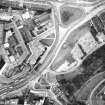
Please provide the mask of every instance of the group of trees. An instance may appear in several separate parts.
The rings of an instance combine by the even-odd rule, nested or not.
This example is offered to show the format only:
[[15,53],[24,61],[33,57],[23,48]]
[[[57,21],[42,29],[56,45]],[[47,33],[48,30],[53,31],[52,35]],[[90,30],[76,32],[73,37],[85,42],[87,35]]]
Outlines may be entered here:
[[[77,69],[81,69],[82,67],[82,69],[81,73],[80,73],[76,75],[72,78],[71,79],[69,78],[67,79],[66,77],[68,76],[64,75],[62,79],[61,77],[58,81],[59,85],[60,83],[60,88],[68,99],[68,100],[72,101],[73,99],[74,96],[75,98],[74,93],[75,93],[80,89],[81,89],[82,86],[90,79],[97,74],[104,71],[103,67],[105,67],[104,63],[105,63],[104,57],[105,59],[105,54],[102,52],[105,52],[105,46],[104,46],[100,48],[92,54],[87,57],[87,59],[85,59],[82,65],[79,65],[81,66]],[[86,105],[84,103],[80,104],[82,102],[79,102],[79,104],[77,104],[76,105]],[[73,103],[77,102],[78,101],[73,101]],[[69,104],[72,105],[74,105],[76,104],[72,104]],[[100,68],[101,67],[103,68]]]

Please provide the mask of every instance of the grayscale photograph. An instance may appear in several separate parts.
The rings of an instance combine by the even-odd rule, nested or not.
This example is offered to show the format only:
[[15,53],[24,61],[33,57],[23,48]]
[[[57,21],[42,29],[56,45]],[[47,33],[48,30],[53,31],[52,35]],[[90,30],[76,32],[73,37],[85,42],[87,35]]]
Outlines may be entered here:
[[0,0],[0,105],[105,105],[105,0]]

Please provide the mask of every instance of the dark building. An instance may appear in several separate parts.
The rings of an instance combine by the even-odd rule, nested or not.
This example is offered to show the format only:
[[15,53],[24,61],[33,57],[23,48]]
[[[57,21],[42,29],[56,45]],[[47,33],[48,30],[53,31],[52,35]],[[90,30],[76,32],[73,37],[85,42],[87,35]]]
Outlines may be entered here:
[[99,17],[101,20],[104,26],[105,26],[105,12],[102,12],[99,16]]
[[0,56],[0,69],[2,69],[3,65],[4,67],[5,62],[1,55]]
[[103,32],[104,28],[104,26],[102,22],[98,16],[96,16],[92,18],[92,22],[94,26],[98,32]]
[[92,24],[90,27],[90,31],[92,34],[92,35],[96,41],[98,41],[97,37],[96,37],[98,33],[94,26]]

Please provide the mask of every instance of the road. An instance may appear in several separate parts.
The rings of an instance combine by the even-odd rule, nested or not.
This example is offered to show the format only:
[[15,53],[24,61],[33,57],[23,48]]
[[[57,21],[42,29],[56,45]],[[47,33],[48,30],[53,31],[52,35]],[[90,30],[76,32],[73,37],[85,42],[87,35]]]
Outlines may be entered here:
[[89,100],[90,102],[89,101],[90,105],[99,105],[98,102],[97,98],[97,94],[104,88],[105,84],[105,79],[102,80],[102,81],[98,83],[98,84],[93,90],[90,96]]
[[[99,7],[90,13],[85,16],[87,17],[83,17],[81,20],[80,22],[80,20],[76,22],[75,22],[72,24],[71,25],[68,29],[66,33],[63,37],[61,41],[58,43],[55,54],[53,55],[55,55],[53,60],[51,61],[51,65],[53,63],[57,56],[57,55],[59,52],[65,41],[66,43],[66,39],[69,37],[71,37],[70,41],[72,41],[72,38],[75,36],[68,36],[70,35],[74,35],[72,34],[71,33],[84,24],[89,21],[92,17],[105,8],[104,6],[101,6]],[[62,73],[57,73],[60,74],[69,73],[67,72],[60,72]],[[75,26],[75,27],[74,28],[74,26]]]

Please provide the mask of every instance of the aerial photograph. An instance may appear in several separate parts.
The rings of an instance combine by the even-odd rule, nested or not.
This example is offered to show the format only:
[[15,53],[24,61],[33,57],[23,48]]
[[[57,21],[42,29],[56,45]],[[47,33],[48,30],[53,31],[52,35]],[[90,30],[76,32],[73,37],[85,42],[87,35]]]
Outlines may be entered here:
[[0,0],[0,105],[105,105],[105,42],[105,0]]

